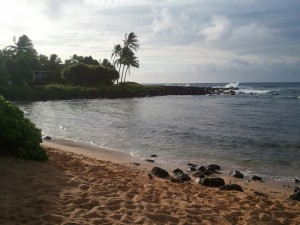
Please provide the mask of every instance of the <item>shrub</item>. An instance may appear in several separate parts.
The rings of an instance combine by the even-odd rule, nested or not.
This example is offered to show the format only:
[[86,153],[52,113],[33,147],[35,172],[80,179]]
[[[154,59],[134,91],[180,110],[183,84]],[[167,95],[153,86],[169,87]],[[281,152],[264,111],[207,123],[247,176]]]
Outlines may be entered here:
[[44,149],[40,145],[41,141],[41,131],[35,127],[35,125],[28,119],[24,117],[24,113],[17,107],[0,96],[0,155],[5,156],[10,156],[28,159],[38,160],[42,161],[47,160],[47,155]]
[[87,65],[82,63],[78,63],[78,64],[69,65],[64,68],[62,75],[64,79],[68,82],[72,84],[79,85],[87,85],[108,84],[113,84],[113,82],[119,78],[119,72],[114,69],[109,69],[105,67],[98,65],[95,66],[91,65]]

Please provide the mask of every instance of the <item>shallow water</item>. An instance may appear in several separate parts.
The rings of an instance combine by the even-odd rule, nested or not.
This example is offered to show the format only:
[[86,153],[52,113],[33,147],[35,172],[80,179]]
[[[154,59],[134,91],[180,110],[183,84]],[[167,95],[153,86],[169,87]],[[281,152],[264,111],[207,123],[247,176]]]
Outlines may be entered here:
[[[180,166],[184,168],[185,163],[191,162],[204,165],[212,162],[220,164],[226,172],[235,169],[239,169],[247,175],[257,174],[267,178],[291,181],[300,174],[300,99],[292,96],[300,96],[300,83],[292,83],[292,85],[271,83],[272,84],[239,84],[241,94],[234,96],[170,96],[146,98],[77,100],[16,103],[24,110],[26,116],[36,123],[45,135],[82,142],[124,152],[141,159],[147,157],[151,154],[158,154],[157,162],[167,163],[175,167]],[[213,84],[216,86],[225,84]]]

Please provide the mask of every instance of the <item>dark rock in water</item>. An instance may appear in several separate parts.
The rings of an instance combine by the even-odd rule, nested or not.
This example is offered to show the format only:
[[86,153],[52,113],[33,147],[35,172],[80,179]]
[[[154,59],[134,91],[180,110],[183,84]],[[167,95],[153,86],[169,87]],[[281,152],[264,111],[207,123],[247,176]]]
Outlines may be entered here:
[[300,189],[299,187],[295,187],[294,189],[294,193],[298,192]]
[[151,157],[157,157],[157,155],[156,154],[152,154],[152,155],[149,156]]
[[205,178],[205,172],[203,171],[199,171],[194,174],[192,175],[195,177],[201,178]]
[[200,182],[203,186],[214,187],[220,187],[225,185],[225,183],[224,179],[220,178],[205,178]]
[[201,167],[197,168],[198,173],[200,171],[204,171],[202,172],[206,171],[206,168],[203,166],[199,166]]
[[138,166],[140,165],[140,163],[136,163],[134,162],[131,164]]
[[183,172],[182,170],[177,168],[178,169],[175,169],[172,173],[176,174],[180,173],[184,173]]
[[294,194],[289,197],[290,200],[295,200],[300,201],[300,189],[298,189]]
[[190,180],[192,179],[186,174],[182,173],[179,172],[179,174],[178,172],[176,176],[178,177],[176,179],[183,182]]
[[190,171],[196,171],[196,169],[197,165],[190,163],[188,163],[187,166],[188,166]]
[[196,167],[197,165],[192,163],[188,163],[187,166],[190,167]]
[[221,169],[220,165],[215,164],[212,164],[208,165],[206,169],[212,171],[220,170]]
[[300,180],[296,178],[294,179],[295,183],[300,183]]
[[161,168],[157,167],[154,167],[151,171],[152,174],[158,177],[163,178],[168,177],[169,175],[169,173],[165,170]]
[[49,140],[53,139],[49,136],[43,136],[42,139]]
[[156,160],[149,159],[145,159],[143,160],[149,162],[154,163],[155,161]]
[[242,178],[240,179],[244,178],[244,176],[241,172],[237,171],[232,171],[229,173],[229,177],[230,176],[238,178]]
[[237,184],[228,184],[219,188],[221,190],[228,190],[226,191],[234,190],[242,192],[244,192],[241,186]]
[[256,181],[262,181],[262,178],[258,176],[254,175],[251,177],[251,180]]

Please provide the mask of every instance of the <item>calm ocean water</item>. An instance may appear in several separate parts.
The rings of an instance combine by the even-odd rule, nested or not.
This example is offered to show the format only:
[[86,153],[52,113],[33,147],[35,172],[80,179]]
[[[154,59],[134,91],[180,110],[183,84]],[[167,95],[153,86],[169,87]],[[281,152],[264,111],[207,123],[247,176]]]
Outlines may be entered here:
[[186,86],[210,86],[214,87],[235,86],[241,88],[236,96],[169,96],[145,98],[121,99],[99,99],[35,102],[15,102],[35,124],[47,135],[108,148],[130,154],[138,159],[147,158],[151,154],[158,154],[157,162],[170,164],[173,168],[178,167],[185,168],[185,164],[189,162],[205,165],[211,163],[219,163],[223,168],[225,173],[236,168],[248,175],[257,174],[269,179],[291,181],[295,178],[300,178],[300,83],[234,83],[230,84],[179,84]]

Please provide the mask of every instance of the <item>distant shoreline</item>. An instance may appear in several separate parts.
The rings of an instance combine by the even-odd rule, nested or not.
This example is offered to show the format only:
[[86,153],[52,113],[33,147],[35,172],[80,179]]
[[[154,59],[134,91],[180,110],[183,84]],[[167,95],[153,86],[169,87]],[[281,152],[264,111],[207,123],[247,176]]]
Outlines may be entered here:
[[90,87],[72,86],[56,85],[34,86],[0,86],[0,95],[1,95],[8,100],[13,101],[36,101],[59,100],[82,99],[93,99],[102,98],[113,99],[124,98],[147,97],[177,95],[205,95],[222,94],[235,95],[235,91],[239,88],[211,87],[178,86],[146,86],[134,83],[134,84],[119,86],[110,86]]

